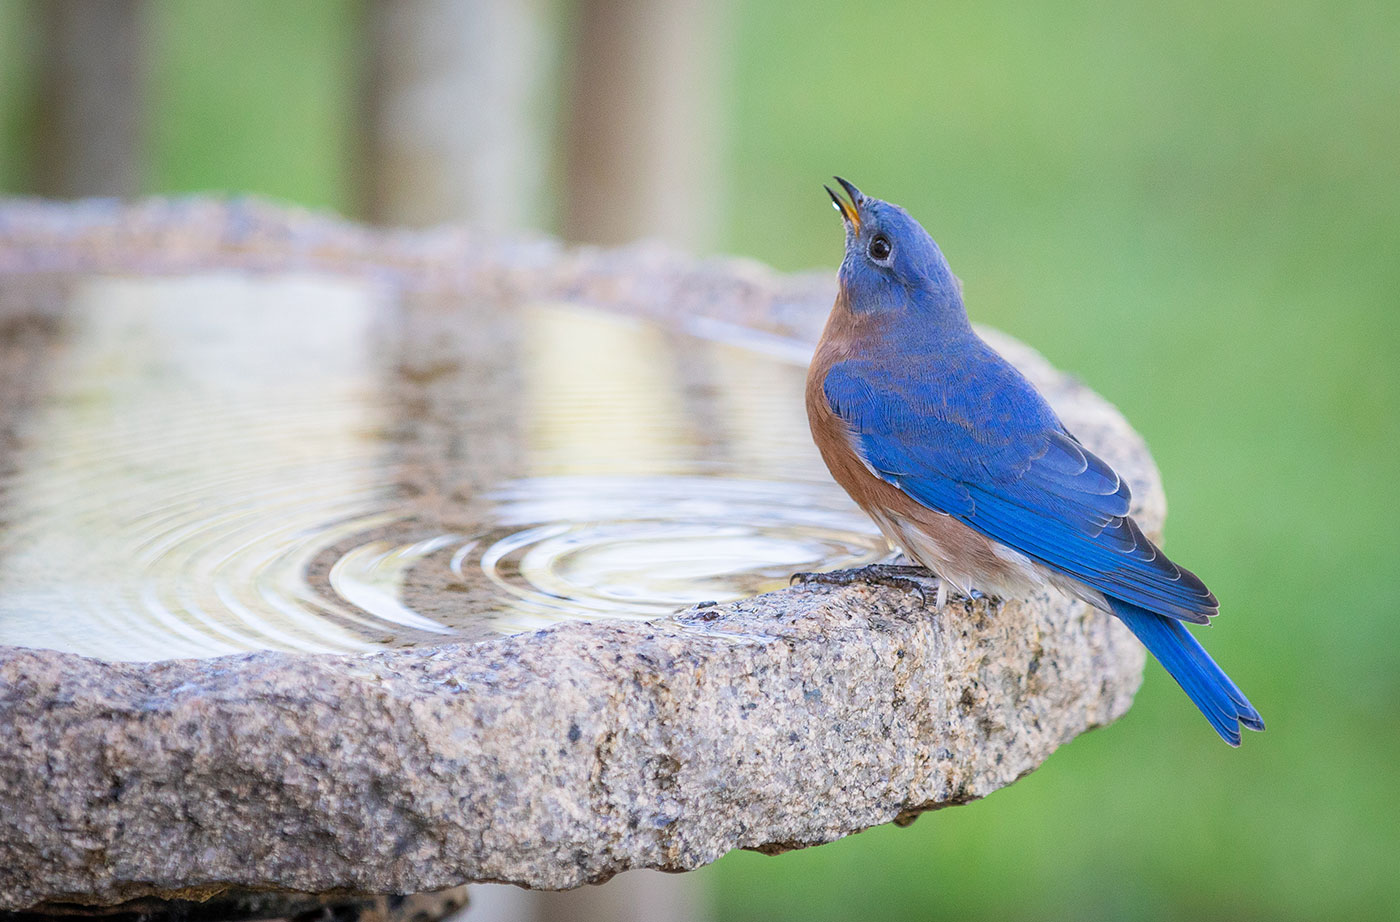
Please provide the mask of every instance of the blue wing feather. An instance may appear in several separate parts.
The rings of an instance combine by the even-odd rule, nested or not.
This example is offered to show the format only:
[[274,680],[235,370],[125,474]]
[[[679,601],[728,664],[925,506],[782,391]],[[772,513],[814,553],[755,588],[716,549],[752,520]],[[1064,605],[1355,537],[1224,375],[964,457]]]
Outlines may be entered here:
[[917,369],[918,375],[896,376],[868,361],[850,360],[834,364],[823,381],[823,391],[832,408],[850,427],[863,458],[875,474],[927,507],[952,516],[984,534],[1109,596],[1175,619],[1204,623],[1219,610],[1216,599],[1195,575],[1171,562],[1128,516],[1131,499],[1129,488],[1109,465],[1081,446],[1065,429],[1044,400],[1019,373],[979,340],[977,348],[941,360],[935,369]]

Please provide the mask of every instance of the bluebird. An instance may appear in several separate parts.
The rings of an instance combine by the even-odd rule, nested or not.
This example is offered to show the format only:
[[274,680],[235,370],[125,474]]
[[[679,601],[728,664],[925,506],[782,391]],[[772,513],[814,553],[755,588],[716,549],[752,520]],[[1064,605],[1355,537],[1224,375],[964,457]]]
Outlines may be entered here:
[[1168,559],[1129,516],[1130,487],[1111,467],[1080,444],[1029,381],[976,334],[967,317],[958,282],[934,240],[903,208],[868,196],[838,177],[850,201],[827,189],[845,224],[846,240],[837,296],[809,370],[805,400],[814,441],[833,476],[892,543],[939,578],[938,605],[945,604],[948,584],[971,596],[976,589],[1010,598],[1048,584],[1119,618],[1163,665],[1228,744],[1239,746],[1242,726],[1257,731],[1265,727],[1257,711],[1184,626],[1206,623],[1219,612],[1217,599],[1196,575]]

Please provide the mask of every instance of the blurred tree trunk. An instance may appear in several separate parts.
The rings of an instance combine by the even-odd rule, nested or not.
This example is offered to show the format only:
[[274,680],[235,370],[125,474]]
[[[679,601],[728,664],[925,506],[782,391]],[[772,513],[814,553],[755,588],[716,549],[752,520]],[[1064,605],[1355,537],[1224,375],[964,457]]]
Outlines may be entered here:
[[722,106],[728,74],[725,40],[728,3],[720,0],[578,0],[571,77],[568,95],[563,233],[570,239],[604,244],[625,242],[640,236],[658,236],[695,250],[712,245],[728,194],[721,184],[726,116]]
[[140,190],[143,170],[144,96],[146,0],[45,0],[38,4],[41,42],[38,85],[39,101],[35,143],[35,188],[41,195],[65,198],[99,195],[133,196]]
[[544,14],[540,0],[368,0],[369,69],[365,97],[362,179],[366,215],[375,222],[419,226],[466,219],[499,229],[536,225],[545,163],[541,94],[548,74]]

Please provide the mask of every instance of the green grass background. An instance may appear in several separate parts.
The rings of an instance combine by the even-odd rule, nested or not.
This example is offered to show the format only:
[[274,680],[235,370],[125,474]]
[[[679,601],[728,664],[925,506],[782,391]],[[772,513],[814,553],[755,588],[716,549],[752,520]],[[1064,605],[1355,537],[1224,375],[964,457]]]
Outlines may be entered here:
[[[1265,714],[1270,730],[1229,751],[1155,663],[1131,713],[1116,725],[1074,741],[1031,776],[979,803],[777,858],[735,853],[704,872],[720,920],[1075,919],[1386,919],[1400,917],[1400,614],[1396,577],[1400,389],[1400,5],[1392,1],[948,3],[785,0],[735,6],[732,69],[727,229],[720,248],[789,268],[836,265],[842,235],[819,184],[835,172],[909,208],[934,233],[963,281],[973,317],[1019,336],[1114,400],[1148,439],[1168,483],[1170,551],[1209,580],[1225,612],[1204,640]],[[349,210],[357,13],[354,3],[186,3],[154,3],[150,191],[254,192],[322,207]],[[0,0],[0,190],[25,190],[34,17],[27,4]]]

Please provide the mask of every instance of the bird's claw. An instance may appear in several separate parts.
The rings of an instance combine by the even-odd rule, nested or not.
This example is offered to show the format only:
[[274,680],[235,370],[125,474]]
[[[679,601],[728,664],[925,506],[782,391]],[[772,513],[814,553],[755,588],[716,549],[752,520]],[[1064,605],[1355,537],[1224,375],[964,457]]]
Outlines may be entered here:
[[884,586],[917,593],[922,607],[927,605],[926,587],[920,579],[937,579],[936,575],[922,566],[889,564],[869,564],[861,567],[821,572],[804,572],[793,574],[789,583],[816,583],[825,585],[846,586],[860,584]]

